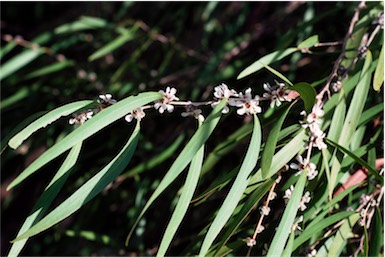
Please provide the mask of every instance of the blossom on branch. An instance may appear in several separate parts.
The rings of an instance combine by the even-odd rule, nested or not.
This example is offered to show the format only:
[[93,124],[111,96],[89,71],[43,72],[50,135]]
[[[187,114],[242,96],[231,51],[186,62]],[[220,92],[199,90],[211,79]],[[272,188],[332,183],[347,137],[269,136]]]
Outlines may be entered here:
[[142,107],[138,108],[137,108],[131,111],[131,113],[125,116],[125,120],[128,122],[131,122],[134,118],[138,120],[139,122],[145,115],[145,114]]
[[270,105],[271,108],[274,108],[274,106],[279,106],[283,103],[281,102],[289,101],[290,103],[291,99],[287,97],[291,90],[287,90],[284,86],[286,85],[284,83],[280,83],[276,81],[276,85],[271,87],[269,83],[265,83],[264,82],[263,87],[267,92],[262,95],[264,96],[262,97],[269,98],[271,102]]
[[177,101],[180,99],[175,95],[177,91],[175,88],[166,87],[166,91],[160,90],[159,93],[161,93],[163,95],[163,99],[159,101],[158,101],[154,104],[154,108],[158,110],[159,112],[159,113],[163,114],[166,109],[170,114],[174,109],[174,106],[170,103],[173,101]]

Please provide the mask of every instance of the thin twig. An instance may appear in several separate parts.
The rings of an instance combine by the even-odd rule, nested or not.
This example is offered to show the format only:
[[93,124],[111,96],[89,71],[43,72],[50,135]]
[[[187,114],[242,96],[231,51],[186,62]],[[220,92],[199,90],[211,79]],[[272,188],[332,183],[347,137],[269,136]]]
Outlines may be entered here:
[[327,93],[329,99],[331,97],[330,90],[330,85],[334,78],[337,77],[338,67],[339,69],[340,64],[345,56],[346,48],[348,39],[350,38],[353,32],[354,26],[357,21],[358,21],[359,17],[360,10],[364,8],[365,6],[365,1],[361,1],[359,5],[355,10],[355,12],[351,21],[349,27],[347,34],[345,36],[342,47],[341,52],[334,64],[332,71],[329,76],[324,87],[317,96],[317,101],[320,106],[322,106],[323,98],[324,98],[324,94]]

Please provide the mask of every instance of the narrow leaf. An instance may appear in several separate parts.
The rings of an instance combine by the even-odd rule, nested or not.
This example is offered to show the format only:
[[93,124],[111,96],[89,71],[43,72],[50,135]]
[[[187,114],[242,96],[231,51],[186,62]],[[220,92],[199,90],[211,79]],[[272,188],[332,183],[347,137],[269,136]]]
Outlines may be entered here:
[[328,257],[340,256],[343,249],[345,249],[346,244],[348,239],[354,237],[354,235],[352,231],[354,224],[358,221],[360,217],[360,213],[356,213],[352,215],[347,219],[346,218],[344,223],[337,232],[332,243],[328,249]]
[[269,173],[273,157],[277,143],[280,131],[284,121],[290,109],[293,105],[290,105],[284,112],[275,124],[274,123],[267,138],[265,144],[261,157],[261,164],[262,178],[265,179]]
[[40,221],[14,240],[15,241],[21,240],[35,235],[49,228],[63,220],[78,210],[97,195],[122,172],[129,162],[135,151],[139,137],[140,125],[138,122],[134,131],[126,144],[113,160],[84,184],[62,203]]
[[7,189],[9,190],[21,182],[40,168],[66,151],[79,142],[83,141],[87,138],[91,136],[110,124],[129,113],[131,111],[155,100],[161,99],[161,94],[153,92],[145,92],[147,93],[142,93],[136,96],[132,96],[120,101],[98,113],[94,117],[83,124],[45,152],[37,159],[33,162],[16,178],[11,182]]
[[199,150],[192,160],[191,163],[183,190],[183,191],[171,218],[170,222],[168,224],[160,245],[158,251],[157,256],[165,256],[166,252],[169,247],[171,242],[185,215],[194,193],[198,182],[202,166],[204,151],[204,144]]
[[259,151],[261,143],[261,129],[258,117],[254,114],[254,126],[252,135],[251,139],[246,155],[242,164],[239,172],[230,190],[218,212],[206,235],[201,247],[199,254],[199,256],[204,256],[208,251],[211,245],[222,229],[228,220],[231,216],[243,194],[248,184],[250,178],[249,176],[252,171],[255,167],[258,159]]
[[306,227],[302,234],[295,239],[292,251],[294,251],[313,236],[319,233],[324,229],[331,225],[336,223],[340,221],[355,214],[354,212],[344,211],[345,212],[341,212],[334,214],[331,216],[323,219],[311,226],[310,225]]
[[294,240],[295,234],[295,230],[292,230],[290,234],[290,236],[287,244],[286,245],[286,246],[282,254],[282,257],[290,257],[292,252]]
[[10,75],[13,74],[20,69],[31,62],[35,59],[40,55],[42,54],[42,52],[38,50],[34,50],[28,49],[17,55],[9,60],[1,66],[0,73],[0,81],[6,78]]
[[218,123],[221,116],[221,112],[223,108],[226,104],[226,99],[223,99],[214,109],[201,125],[187,144],[172,165],[142,210],[135,222],[126,239],[126,245],[128,245],[129,241],[134,230],[140,220],[148,209],[152,204],[160,195],[180,174],[187,166],[191,161],[198,151],[206,142]]
[[302,49],[306,49],[314,46],[319,43],[318,35],[314,35],[310,37],[305,40],[298,45],[297,48]]
[[23,78],[28,79],[39,77],[53,73],[64,69],[68,67],[70,67],[74,65],[74,61],[70,61],[66,60],[68,61],[59,62],[51,64],[47,66],[43,67],[28,74]]
[[264,67],[261,63],[266,64],[264,65],[269,65],[274,62],[278,61],[295,52],[299,49],[296,48],[289,48],[285,50],[279,50],[264,56],[246,68],[238,75],[237,79],[241,79],[249,75],[258,71]]
[[371,173],[376,177],[376,179],[382,183],[384,182],[383,177],[372,167],[366,162],[347,149],[336,143],[326,138],[326,142],[334,147],[335,147],[352,158],[359,164],[366,168]]
[[[75,164],[77,160],[82,146],[82,141],[72,148],[65,160],[43,193],[36,202],[33,208],[31,213],[24,222],[17,235],[19,236],[29,229],[32,225],[37,223],[48,209],[52,202],[60,191],[67,179],[70,174],[70,170]],[[23,239],[12,244],[12,246],[7,256],[18,256],[26,243],[28,239]]]
[[[371,77],[371,73],[370,69],[372,62],[372,56],[369,50],[366,53],[366,58],[361,72],[359,81],[355,89],[348,111],[346,115],[344,124],[342,129],[343,133],[342,132],[338,140],[338,144],[342,146],[347,148],[349,146],[360,119],[360,117],[365,105],[370,85]],[[329,194],[331,195],[337,182],[337,176],[340,169],[340,163],[337,158],[333,158],[332,166],[331,171],[331,177],[329,185]]]
[[86,30],[102,28],[107,26],[107,22],[104,20],[100,18],[87,16],[83,16],[77,21],[71,22],[73,23],[64,24],[56,28],[55,27],[54,33],[56,34],[71,33],[79,31]]
[[121,46],[129,41],[134,39],[135,37],[135,33],[137,29],[136,25],[135,27],[121,35],[109,43],[92,54],[88,59],[89,61],[93,61],[110,53]]
[[315,103],[316,93],[315,89],[308,84],[309,83],[302,82],[297,84],[296,84],[289,88],[289,89],[297,91],[304,102],[305,109],[307,113],[310,113]]
[[384,81],[384,45],[382,45],[381,51],[378,59],[378,63],[374,74],[373,83],[373,89],[377,91],[379,91]]
[[268,65],[264,64],[265,63],[260,62],[260,64],[272,73],[283,80],[284,81],[291,86],[293,86],[293,83],[281,73],[274,69]]
[[381,248],[384,244],[383,222],[382,219],[383,215],[382,215],[380,210],[376,205],[375,209],[374,220],[372,224],[371,235],[371,239],[369,243],[369,256],[378,256],[381,252]]
[[61,117],[69,115],[86,106],[94,102],[90,100],[82,100],[84,101],[79,101],[64,105],[53,110],[44,115],[30,124],[25,128],[10,139],[8,143],[11,148],[15,149],[21,145],[28,137],[36,131],[47,126]]
[[287,240],[289,236],[293,224],[298,211],[299,206],[303,193],[305,186],[306,180],[307,182],[306,172],[302,172],[302,173],[296,184],[295,188],[288,203],[286,207],[283,215],[276,232],[269,248],[267,255],[267,257],[276,256],[281,256]]
[[[254,208],[255,209],[258,204],[262,198],[269,190],[275,181],[271,179],[262,183],[252,194],[247,197],[247,199],[240,210],[231,221],[225,233],[221,236],[222,240],[220,242],[218,246],[218,251],[225,245],[229,239],[240,225],[247,217],[251,212]],[[218,256],[218,252],[217,252],[214,256]]]

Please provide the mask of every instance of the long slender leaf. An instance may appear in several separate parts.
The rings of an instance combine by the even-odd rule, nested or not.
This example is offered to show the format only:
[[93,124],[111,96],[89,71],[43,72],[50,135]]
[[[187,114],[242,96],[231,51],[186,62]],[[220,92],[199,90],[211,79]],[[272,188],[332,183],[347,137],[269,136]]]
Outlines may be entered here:
[[95,52],[91,55],[88,57],[89,61],[93,61],[106,55],[110,53],[121,46],[129,41],[134,39],[135,37],[135,30],[136,32],[137,28],[135,25],[132,29],[126,32],[115,39],[109,43],[105,46]]
[[74,65],[74,62],[69,60],[66,60],[66,61],[54,63],[47,66],[43,67],[28,74],[23,78],[28,79],[39,77],[53,73]]
[[366,168],[371,174],[375,176],[377,180],[378,180],[382,183],[384,182],[383,177],[372,167],[366,162],[347,149],[336,143],[326,138],[326,142],[334,147],[338,148],[338,149],[352,158],[359,164]]
[[204,153],[204,144],[199,150],[192,160],[191,163],[183,190],[183,191],[179,200],[169,223],[168,224],[160,245],[158,251],[157,256],[165,256],[165,254],[170,245],[171,242],[186,213],[198,183],[199,177],[201,171]]
[[[370,51],[368,50],[366,54],[366,58],[360,75],[360,79],[357,85],[352,98],[345,120],[342,130],[343,132],[339,138],[338,143],[340,145],[343,147],[348,147],[351,141],[353,135],[355,131],[365,104],[370,85],[371,77],[371,73],[370,69],[372,62],[372,56]],[[329,195],[331,195],[337,182],[336,183],[338,173],[340,169],[340,163],[337,158],[333,158],[330,181],[329,186]]]
[[382,222],[383,216],[379,208],[376,205],[375,209],[374,220],[372,224],[371,235],[371,239],[369,243],[369,256],[377,256],[381,253],[381,248],[384,244],[383,221]]
[[266,257],[277,256],[281,256],[287,240],[289,236],[293,224],[298,211],[299,204],[302,197],[305,186],[306,180],[307,182],[306,172],[302,172],[302,173],[296,184],[295,188],[288,203],[286,207],[283,215],[276,232],[270,245],[269,250]]
[[340,256],[342,251],[345,247],[348,239],[354,237],[354,235],[352,231],[352,229],[355,223],[359,220],[360,216],[359,212],[354,214],[352,215],[347,219],[346,218],[344,223],[337,232],[335,236],[333,241],[328,250],[328,257]]
[[35,235],[49,228],[63,220],[78,210],[97,195],[122,172],[131,159],[135,151],[138,141],[140,129],[140,123],[138,122],[131,136],[126,144],[120,152],[116,155],[114,159],[95,175],[84,184],[62,203],[41,220],[13,241],[21,240]]
[[69,115],[85,107],[94,101],[88,100],[82,100],[84,101],[79,101],[64,105],[53,110],[44,115],[30,124],[25,128],[10,139],[8,143],[11,148],[15,149],[18,147],[29,137],[36,131],[47,126],[61,117]]
[[[304,147],[304,141],[306,136],[305,132],[306,131],[302,129],[298,134],[281,149],[274,155],[270,171],[266,178],[272,177],[275,174],[286,164],[301,151]],[[255,185],[260,182],[264,181],[263,177],[262,179],[261,168],[250,178],[249,186],[246,191],[246,195],[250,193],[255,189]]]
[[[275,181],[271,179],[266,181],[259,186],[252,194],[248,196],[246,202],[243,204],[241,209],[235,216],[231,221],[226,231],[221,238],[223,238],[222,239],[218,245],[218,251],[224,246],[239,226],[256,206],[260,201],[265,194],[269,191],[274,182]],[[218,252],[214,255],[217,256]]]
[[[43,193],[36,202],[33,208],[31,213],[24,222],[17,235],[19,236],[29,229],[32,225],[37,223],[48,209],[50,205],[54,199],[60,191],[67,179],[70,174],[70,171],[77,161],[82,145],[82,141],[72,148],[65,160]],[[26,243],[27,243],[27,239],[23,239],[14,243],[11,248],[7,256],[18,256]]]
[[268,65],[276,61],[278,61],[291,54],[299,50],[296,48],[289,48],[284,50],[279,50],[264,56],[246,68],[238,75],[237,79],[241,79],[258,71],[264,67],[261,63]]
[[180,174],[191,161],[198,151],[205,143],[215,128],[221,116],[221,111],[226,103],[226,99],[223,99],[214,109],[210,114],[205,120],[202,125],[195,133],[174,162],[154,192],[149,199],[136,220],[126,239],[126,244],[127,246],[134,230],[142,217],[148,209],[152,204],[160,195]]
[[274,153],[278,140],[279,132],[288,113],[293,105],[290,105],[283,113],[276,123],[273,125],[267,138],[266,141],[261,157],[261,164],[262,178],[265,179],[269,173]]
[[291,86],[293,86],[293,83],[281,73],[274,69],[268,65],[261,62],[259,63],[273,74],[280,78],[284,81]]
[[378,61],[377,67],[374,74],[373,82],[373,86],[374,90],[379,91],[384,82],[384,45],[382,45],[381,51],[379,56]]
[[84,30],[96,29],[105,27],[108,25],[106,21],[102,19],[97,17],[83,16],[77,21],[72,22],[67,24],[64,24],[56,28],[55,27],[54,33],[57,34],[71,33]]
[[318,222],[313,224],[312,226],[308,225],[301,235],[296,238],[294,242],[293,248],[292,250],[294,251],[305,242],[315,235],[322,231],[322,230],[335,223],[341,220],[351,216],[355,214],[354,212],[344,211],[345,212],[340,212],[333,215],[329,217],[325,218]]
[[97,114],[91,119],[75,130],[45,152],[29,166],[16,178],[11,182],[7,189],[9,190],[21,182],[40,168],[66,151],[79,142],[84,140],[125,115],[131,111],[155,100],[161,99],[161,94],[153,92],[146,92],[138,95],[129,97],[105,109]]
[[318,35],[314,35],[306,39],[302,42],[299,44],[298,44],[297,48],[302,49],[304,49],[309,48],[314,46],[319,42],[318,37]]
[[254,126],[250,144],[247,151],[246,155],[242,164],[239,172],[230,190],[218,212],[207,233],[200,249],[199,256],[204,256],[207,252],[214,241],[228,220],[231,216],[243,194],[247,186],[250,179],[249,175],[256,165],[258,159],[259,151],[261,143],[261,130],[259,121],[257,116],[254,114]]
[[42,52],[38,50],[27,49],[18,55],[17,55],[2,65],[0,72],[0,81],[6,78],[34,60],[35,59],[40,55],[42,54]]
[[295,234],[295,230],[292,229],[292,230],[289,237],[288,243],[287,243],[285,248],[282,254],[282,257],[290,257],[291,255],[291,254],[293,247],[294,240]]

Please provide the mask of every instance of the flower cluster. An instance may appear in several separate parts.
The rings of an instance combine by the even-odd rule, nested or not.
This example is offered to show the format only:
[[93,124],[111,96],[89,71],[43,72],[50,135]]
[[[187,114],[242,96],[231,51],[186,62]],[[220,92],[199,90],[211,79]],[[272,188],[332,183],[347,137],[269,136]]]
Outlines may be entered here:
[[305,111],[302,111],[301,114],[302,115],[306,116],[306,119],[305,121],[300,121],[302,127],[307,128],[308,130],[309,139],[309,143],[314,147],[316,147],[320,150],[324,148],[328,148],[324,142],[325,133],[322,131],[320,127],[322,123],[322,119],[321,118],[324,114],[324,112],[320,106],[318,105],[314,105],[311,113],[307,115],[307,117]]
[[154,108],[158,110],[161,115],[166,110],[170,113],[174,110],[174,106],[172,105],[172,101],[178,101],[179,99],[176,95],[177,90],[174,88],[167,87],[166,90],[167,91],[160,90],[159,93],[161,93],[163,95],[163,99],[159,101],[158,101],[154,104]]
[[69,119],[69,123],[70,125],[77,124],[82,124],[86,121],[92,118],[92,117],[94,113],[92,110],[88,110],[90,111],[82,112],[74,116],[73,118]]
[[263,86],[265,90],[267,92],[263,94],[263,97],[271,100],[270,107],[274,109],[274,106],[279,106],[285,101],[289,101],[290,103],[291,99],[287,97],[290,91],[285,88],[285,84],[284,83],[280,83],[276,80],[276,85],[271,87],[269,83],[264,83]]
[[297,162],[298,160],[298,164],[296,163],[291,163],[290,166],[291,170],[292,169],[300,171],[295,174],[296,176],[300,174],[302,171],[306,171],[307,173],[308,180],[313,180],[318,174],[318,172],[314,163],[310,163],[309,160],[303,158],[302,156],[298,155],[296,158]]
[[[303,211],[307,208],[306,204],[310,202],[311,198],[310,196],[310,192],[308,190],[302,197],[298,208],[302,211]],[[285,201],[286,205],[287,204],[292,195],[292,194],[294,190],[294,186],[292,185],[286,190],[285,191],[285,195],[283,197]]]
[[145,115],[145,114],[142,107],[135,109],[129,114],[125,116],[125,120],[128,122],[131,122],[134,118],[138,120],[139,122]]

